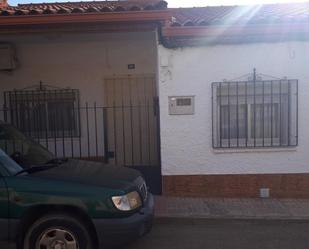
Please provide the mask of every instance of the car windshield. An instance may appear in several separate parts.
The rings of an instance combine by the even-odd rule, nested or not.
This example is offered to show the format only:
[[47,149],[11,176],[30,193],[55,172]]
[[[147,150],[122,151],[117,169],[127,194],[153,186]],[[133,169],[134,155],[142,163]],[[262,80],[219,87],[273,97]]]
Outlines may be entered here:
[[25,135],[13,126],[5,124],[0,124],[0,147],[4,152],[10,156],[19,164],[23,167],[26,167],[36,165],[41,165],[53,159],[54,155],[38,143],[33,140]]

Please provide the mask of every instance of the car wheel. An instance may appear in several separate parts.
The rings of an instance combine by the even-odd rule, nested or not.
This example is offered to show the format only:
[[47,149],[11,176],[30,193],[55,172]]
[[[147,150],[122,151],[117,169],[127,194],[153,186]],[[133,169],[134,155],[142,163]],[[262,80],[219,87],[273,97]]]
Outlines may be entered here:
[[48,215],[38,220],[30,227],[26,233],[24,240],[24,249],[93,249],[90,236],[85,227],[81,222],[74,218],[68,216],[62,215]]

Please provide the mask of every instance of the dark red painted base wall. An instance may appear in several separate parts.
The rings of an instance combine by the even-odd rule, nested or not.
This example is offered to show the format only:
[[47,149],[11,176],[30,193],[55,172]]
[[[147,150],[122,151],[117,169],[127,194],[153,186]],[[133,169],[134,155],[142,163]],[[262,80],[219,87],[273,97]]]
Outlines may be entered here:
[[260,188],[270,188],[270,198],[309,198],[309,174],[260,174],[256,175],[198,175],[190,176],[186,175],[180,176],[163,176],[163,194],[169,196],[194,197],[220,197],[239,198],[237,197],[246,198],[256,198],[260,196]]

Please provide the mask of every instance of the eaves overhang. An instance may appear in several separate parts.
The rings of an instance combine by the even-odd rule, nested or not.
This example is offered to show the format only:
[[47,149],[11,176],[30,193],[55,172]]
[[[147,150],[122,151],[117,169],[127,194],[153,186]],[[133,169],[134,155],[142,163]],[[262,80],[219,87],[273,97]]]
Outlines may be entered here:
[[[52,30],[52,27],[67,26],[71,26],[77,29],[79,28],[73,25],[81,25],[81,30],[86,31],[84,27],[98,25],[125,26],[135,25],[139,24],[144,25],[154,23],[164,23],[171,18],[171,14],[166,10],[155,10],[153,11],[143,11],[145,12],[138,11],[122,12],[100,13],[81,13],[59,14],[52,14],[46,15],[44,14],[38,15],[4,16],[0,16],[0,33],[12,33],[25,32],[28,30],[35,30],[38,26],[43,33],[43,31]],[[43,30],[45,26],[47,30]]]
[[217,25],[202,27],[187,27],[183,26],[179,27],[163,27],[161,35],[164,41],[163,42],[166,47],[180,47],[187,46],[206,45],[215,44],[238,43],[277,41],[288,40],[286,39],[295,40],[300,40],[309,39],[309,23],[285,23],[283,24],[266,24],[252,25],[254,24],[246,25]]

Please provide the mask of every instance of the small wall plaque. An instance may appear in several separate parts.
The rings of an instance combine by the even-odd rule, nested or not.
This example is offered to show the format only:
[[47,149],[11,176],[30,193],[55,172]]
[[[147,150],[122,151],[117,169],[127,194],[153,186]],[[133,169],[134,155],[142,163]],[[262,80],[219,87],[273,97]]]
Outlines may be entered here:
[[135,69],[135,64],[128,64],[128,69],[131,70]]

